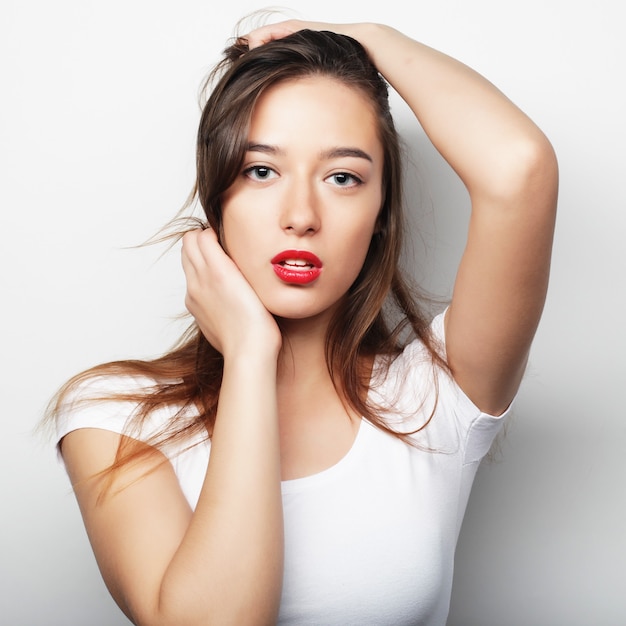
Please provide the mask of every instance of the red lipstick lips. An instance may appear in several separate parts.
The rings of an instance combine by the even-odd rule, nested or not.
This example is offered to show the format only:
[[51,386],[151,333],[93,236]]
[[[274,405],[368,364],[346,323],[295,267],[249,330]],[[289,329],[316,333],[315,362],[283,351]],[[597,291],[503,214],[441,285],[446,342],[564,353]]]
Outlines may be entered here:
[[318,257],[309,251],[303,250],[286,250],[281,252],[271,259],[273,269],[276,274],[283,282],[291,284],[302,285],[311,283],[317,279],[321,273],[322,263]]

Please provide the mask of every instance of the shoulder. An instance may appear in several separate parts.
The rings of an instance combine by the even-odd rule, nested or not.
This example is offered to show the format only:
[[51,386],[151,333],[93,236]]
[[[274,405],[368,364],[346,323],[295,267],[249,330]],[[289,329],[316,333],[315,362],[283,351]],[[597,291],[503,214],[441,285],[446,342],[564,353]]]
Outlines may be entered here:
[[[433,319],[429,328],[429,347],[420,339],[414,339],[392,360],[380,359],[375,367],[370,394],[370,399],[381,409],[385,422],[395,430],[402,432],[418,431],[415,435],[415,442],[430,449],[468,448],[476,435],[481,440],[480,455],[484,454],[512,410],[511,406],[501,417],[492,416],[481,411],[464,392],[444,365],[446,356],[444,321],[445,310]],[[440,360],[432,354],[434,349]]]
[[433,375],[437,375],[439,370],[445,371],[445,353],[444,312],[434,317],[427,329],[425,338],[415,338],[406,345],[399,353],[392,355],[380,355],[376,358],[372,374],[371,386],[374,390],[393,387],[417,386],[427,388],[433,383]]
[[98,428],[120,434],[126,434],[145,441],[164,419],[163,412],[155,411],[148,422],[142,421],[142,428],[133,433],[132,423],[141,421],[136,419],[139,415],[143,403],[158,387],[157,381],[145,376],[104,374],[76,379],[67,387],[58,408],[55,421],[57,444],[70,432],[82,428]]
[[440,380],[445,373],[443,368],[433,351],[443,358],[445,348],[443,342],[443,323],[440,314],[434,318],[428,329],[428,344],[422,338],[415,338],[405,346],[401,352],[395,355],[380,355],[375,359],[370,386],[369,399],[391,427],[395,429],[406,430],[403,426],[407,420],[414,424],[432,412],[436,405]]
[[[175,380],[159,381],[146,376],[109,374],[77,380],[69,387],[56,416],[56,441],[58,462],[74,475],[90,475],[110,467],[121,443],[132,444],[131,450],[145,450],[141,457],[160,466],[164,458],[168,460],[189,503],[193,508],[197,502],[208,462],[209,448],[207,433],[194,405],[168,404],[157,399],[151,407],[142,403],[165,385],[176,384]],[[70,468],[66,457],[68,448],[73,450]],[[78,466],[83,469],[77,473]]]

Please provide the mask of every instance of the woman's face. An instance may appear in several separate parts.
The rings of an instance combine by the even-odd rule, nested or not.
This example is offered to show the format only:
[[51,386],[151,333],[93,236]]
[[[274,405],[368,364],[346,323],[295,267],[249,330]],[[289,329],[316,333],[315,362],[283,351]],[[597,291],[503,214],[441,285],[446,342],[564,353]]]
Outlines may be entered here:
[[375,227],[382,202],[383,149],[378,137],[376,120],[372,107],[360,92],[328,77],[307,77],[278,84],[265,91],[258,100],[251,119],[247,151],[241,173],[222,198],[224,246],[265,306],[275,316],[290,319],[304,319],[331,312],[353,283],[362,268]]

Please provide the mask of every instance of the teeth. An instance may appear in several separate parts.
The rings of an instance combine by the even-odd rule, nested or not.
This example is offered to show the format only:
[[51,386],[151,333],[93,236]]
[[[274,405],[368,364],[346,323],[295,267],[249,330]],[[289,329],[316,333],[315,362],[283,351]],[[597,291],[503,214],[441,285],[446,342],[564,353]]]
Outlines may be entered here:
[[300,267],[306,267],[311,265],[311,264],[301,259],[289,259],[284,261],[285,266],[286,265]]

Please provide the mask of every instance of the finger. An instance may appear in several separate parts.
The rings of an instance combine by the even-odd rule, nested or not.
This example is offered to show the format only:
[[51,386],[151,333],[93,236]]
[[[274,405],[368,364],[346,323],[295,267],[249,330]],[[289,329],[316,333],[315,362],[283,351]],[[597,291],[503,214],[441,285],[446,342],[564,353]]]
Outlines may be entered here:
[[187,232],[183,235],[181,253],[192,258],[205,257],[216,244],[220,248],[215,231],[209,227],[202,229],[195,229]]
[[209,274],[212,281],[220,281],[231,272],[234,265],[231,259],[227,256],[218,240],[217,235],[213,229],[198,229],[184,233],[181,255],[184,270],[188,281],[193,277],[200,282],[205,282]]
[[293,20],[266,25],[252,31],[242,39],[247,40],[249,49],[252,49],[274,40],[283,38],[305,27],[305,23]]
[[220,258],[225,254],[222,247],[218,240],[217,233],[209,227],[197,232],[196,241],[197,247],[203,259],[206,264],[218,262]]
[[184,233],[182,240],[181,253],[181,260],[185,274],[189,277],[192,273],[197,275],[207,263],[200,244],[200,237],[203,232],[200,228]]

